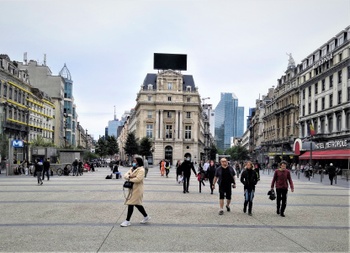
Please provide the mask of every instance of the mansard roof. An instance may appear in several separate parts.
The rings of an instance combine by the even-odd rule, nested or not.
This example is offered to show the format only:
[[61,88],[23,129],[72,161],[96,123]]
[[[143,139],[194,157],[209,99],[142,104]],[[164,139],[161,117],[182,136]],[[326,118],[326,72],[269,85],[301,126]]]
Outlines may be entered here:
[[[143,85],[143,90],[147,90],[148,89],[148,85],[151,84],[153,85],[153,89],[157,89],[157,78],[159,74],[149,73],[148,73],[145,78],[142,87]],[[190,86],[192,90],[195,90],[195,85],[194,80],[192,75],[181,75],[181,76],[183,80],[183,90],[186,90],[186,87]]]

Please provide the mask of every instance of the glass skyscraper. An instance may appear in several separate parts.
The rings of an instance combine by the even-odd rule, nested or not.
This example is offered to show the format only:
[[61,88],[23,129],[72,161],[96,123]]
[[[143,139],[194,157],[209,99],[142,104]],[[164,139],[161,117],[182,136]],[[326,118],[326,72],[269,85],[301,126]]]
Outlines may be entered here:
[[244,107],[238,107],[238,98],[232,93],[221,93],[221,98],[218,104],[215,109],[215,136],[217,148],[223,150],[230,148],[231,141],[231,137],[240,137],[243,135],[244,121]]

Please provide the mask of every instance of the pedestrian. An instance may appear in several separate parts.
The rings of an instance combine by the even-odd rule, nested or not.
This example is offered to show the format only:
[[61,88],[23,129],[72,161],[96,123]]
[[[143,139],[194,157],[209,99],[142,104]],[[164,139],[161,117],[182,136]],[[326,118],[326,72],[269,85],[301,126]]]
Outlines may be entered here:
[[78,165],[78,169],[79,175],[83,175],[83,164],[81,160],[79,159]]
[[258,181],[260,180],[260,172],[261,166],[259,162],[258,161],[257,159],[254,166],[255,173],[256,172],[257,173]]
[[336,169],[333,165],[333,163],[330,163],[330,164],[327,169],[328,171],[330,183],[330,185],[333,185],[333,180],[336,174]]
[[141,157],[135,157],[133,160],[132,167],[129,171],[124,174],[124,179],[133,182],[133,188],[129,190],[128,197],[125,202],[125,205],[128,205],[127,217],[125,221],[121,223],[120,227],[126,227],[131,225],[130,219],[133,213],[135,207],[140,211],[143,216],[143,218],[140,223],[144,224],[148,222],[150,218],[146,212],[142,204],[143,198],[144,188],[143,183],[145,171],[143,165],[143,161]]
[[213,193],[213,189],[214,191],[213,184],[215,175],[216,167],[214,160],[210,160],[208,169],[207,170],[207,175],[209,180],[211,192],[212,195]]
[[179,175],[181,178],[181,170],[180,166],[181,164],[181,160],[178,160],[175,166],[176,168],[176,182],[180,183],[179,180]]
[[183,181],[183,193],[189,193],[189,186],[191,174],[191,169],[194,173],[196,177],[197,175],[197,174],[195,170],[193,162],[191,162],[191,158],[189,157],[185,157],[185,159],[181,164],[180,169],[182,173]]
[[218,183],[219,187],[219,204],[220,206],[219,215],[223,215],[224,213],[223,206],[224,208],[224,199],[226,196],[226,206],[227,212],[230,212],[230,206],[232,195],[232,188],[236,188],[235,178],[236,174],[234,170],[231,166],[228,165],[228,162],[226,158],[221,158],[220,162],[221,164],[216,170],[214,180],[212,187],[214,190],[215,188],[215,184]]
[[144,164],[145,174],[144,178],[147,178],[148,170],[149,170],[149,166],[147,158],[145,157],[144,161],[143,159]]
[[78,176],[78,160],[76,157],[72,164],[73,168],[73,177],[74,175]]
[[35,166],[34,164],[35,168],[34,175],[38,176],[37,177],[38,186],[39,185],[43,185],[43,182],[41,177],[43,169],[43,163],[41,161],[35,160]]
[[165,174],[165,160],[163,160],[165,159],[161,160],[160,164],[160,168],[161,176],[164,176]]
[[255,185],[257,184],[258,180],[257,174],[253,168],[253,164],[251,161],[247,161],[246,164],[245,168],[242,173],[240,177],[241,182],[244,186],[244,203],[243,212],[246,213],[247,209],[247,205],[248,207],[248,214],[252,216],[252,211],[253,201],[255,190]]
[[167,179],[170,171],[170,165],[171,167],[169,160],[165,160],[165,167],[166,175]]
[[294,185],[291,176],[290,172],[287,168],[286,170],[287,165],[287,161],[281,161],[280,166],[280,168],[275,170],[273,178],[271,184],[271,189],[272,191],[276,185],[276,189],[277,201],[276,200],[277,208],[277,214],[279,214],[283,217],[285,217],[284,213],[286,208],[287,202],[288,182],[292,192],[294,192]]
[[43,163],[43,171],[42,180],[44,180],[45,176],[45,172],[47,177],[48,182],[50,178],[50,160],[48,157]]

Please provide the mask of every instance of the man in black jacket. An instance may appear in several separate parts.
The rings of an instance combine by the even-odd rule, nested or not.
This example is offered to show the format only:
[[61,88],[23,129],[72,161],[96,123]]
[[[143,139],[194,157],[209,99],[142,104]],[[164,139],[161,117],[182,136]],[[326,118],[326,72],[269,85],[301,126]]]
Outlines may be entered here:
[[193,162],[192,163],[190,157],[186,157],[182,164],[180,166],[180,171],[182,172],[183,180],[183,193],[189,193],[189,184],[191,173],[191,168],[197,177],[197,174],[194,167]]
[[47,176],[47,180],[49,180],[50,176],[49,173],[50,175],[50,160],[48,157],[43,163],[43,171],[42,180],[44,180],[45,176],[45,172]]
[[330,184],[333,185],[333,180],[336,174],[336,169],[333,165],[333,163],[330,163],[330,164],[327,169],[328,171],[329,176]]

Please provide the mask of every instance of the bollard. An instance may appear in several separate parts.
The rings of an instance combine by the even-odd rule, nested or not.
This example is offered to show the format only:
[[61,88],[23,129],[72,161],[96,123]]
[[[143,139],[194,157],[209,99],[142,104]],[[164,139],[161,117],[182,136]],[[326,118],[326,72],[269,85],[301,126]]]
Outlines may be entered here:
[[322,170],[320,177],[320,181],[322,184],[323,178],[323,172]]

